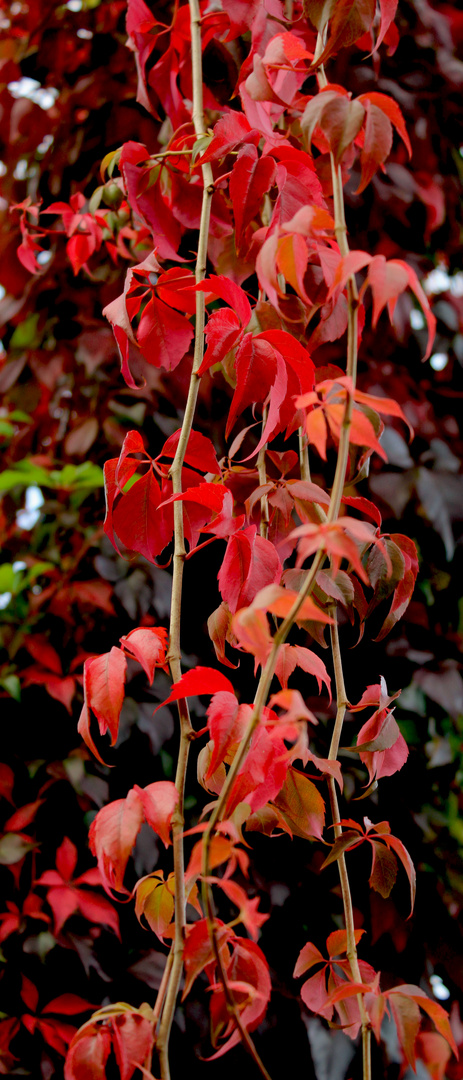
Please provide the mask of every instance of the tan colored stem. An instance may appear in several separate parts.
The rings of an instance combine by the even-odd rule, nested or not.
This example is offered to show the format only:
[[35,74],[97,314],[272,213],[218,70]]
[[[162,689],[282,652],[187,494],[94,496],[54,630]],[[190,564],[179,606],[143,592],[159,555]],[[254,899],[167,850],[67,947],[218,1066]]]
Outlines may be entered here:
[[[345,688],[336,612],[333,606],[332,613],[335,621],[330,630],[336,689],[337,710],[328,759],[336,761],[338,752],[342,728],[348,701]],[[353,980],[362,983],[357,953],[350,886],[344,853],[340,855],[338,864],[347,936],[347,953]],[[355,387],[357,371],[358,335],[358,291],[354,274],[347,282],[348,320],[348,336],[346,373],[350,376]],[[349,254],[343,192],[341,164],[337,164],[332,153],[330,153],[336,237],[343,259]],[[357,998],[362,1025],[363,1080],[371,1080],[371,1025],[365,1009],[363,997],[360,993]],[[342,835],[335,780],[329,776],[328,781],[331,812],[336,838]],[[314,65],[324,49],[324,35],[319,34],[314,57]],[[318,68],[318,82],[321,89],[328,84],[323,64]],[[353,401],[347,398],[343,425],[351,420]]]
[[211,888],[204,873],[202,883],[202,898],[208,924],[210,937],[221,983],[223,988],[228,1010],[234,1019],[241,1036],[244,1045],[265,1080],[272,1080],[255,1047],[251,1036],[242,1022],[239,1009],[235,1001],[234,996],[229,984],[226,971],[223,964],[215,930],[214,914],[212,906]]
[[[268,498],[267,493],[261,497],[260,504],[261,508],[260,535],[267,540],[268,537],[269,521]],[[266,464],[265,458],[267,447],[266,443],[259,452],[257,460],[257,465],[259,477],[259,485],[262,486],[267,483]],[[267,420],[268,410],[264,405],[262,415],[262,431],[264,431]]]
[[[209,853],[211,838],[216,824],[223,814],[236,777],[247,756],[254,731],[259,723],[263,707],[267,699],[281,646],[286,640],[304,601],[312,592],[318,572],[325,562],[325,553],[321,548],[315,555],[304,582],[290,611],[278,629],[273,639],[272,649],[261,675],[254,700],[253,712],[205,831],[203,841],[203,876],[209,877]],[[338,519],[344,485],[349,453],[349,438],[353,405],[352,398],[347,395],[340,436],[336,469],[326,521],[331,523]],[[345,861],[342,857],[338,862],[348,938],[348,957],[354,978],[361,982],[353,925],[353,916],[350,890]],[[357,304],[358,296],[354,277],[348,284],[348,341],[347,372],[355,383],[357,367]],[[341,169],[331,156],[336,235],[343,256],[349,252],[345,219]],[[359,995],[359,1004],[362,1020],[363,1080],[371,1080],[370,1047],[370,1028],[363,1001]],[[338,748],[340,732],[346,706],[345,691],[338,696],[339,704],[332,749]],[[333,820],[337,829],[341,830],[334,780],[330,780],[329,787]],[[316,54],[321,55],[323,44],[319,35]],[[321,70],[326,86],[326,78]],[[302,445],[300,437],[300,455]]]
[[[336,691],[337,711],[328,758],[333,761],[337,759],[341,733],[348,701],[345,687],[336,611],[334,606],[332,610],[334,622],[330,629]],[[359,967],[355,936],[355,929],[350,886],[344,852],[338,859],[338,864],[347,936],[347,953],[353,981],[359,984],[363,981]],[[371,1080],[371,1026],[361,993],[357,997],[362,1027],[363,1080]],[[336,839],[342,835],[343,830],[340,822],[340,818],[336,787],[334,777],[329,777],[328,781],[331,812]]]
[[[157,1041],[161,1075],[161,1080],[170,1080],[168,1045],[182,971],[185,918],[184,854],[183,839],[184,813],[184,790],[190,743],[193,732],[187,702],[184,698],[178,704],[180,727],[180,743],[175,782],[180,797],[172,824],[173,852],[175,883],[175,932],[170,973]],[[204,345],[205,301],[204,292],[198,291],[196,295],[196,319],[193,367],[180,437],[170,473],[174,495],[182,492],[182,470],[186,450],[192,427],[200,380],[197,373],[203,357]],[[182,675],[180,639],[182,588],[185,551],[182,502],[177,500],[174,504],[174,549],[169,652],[168,657],[173,681],[177,682]],[[192,47],[193,121],[197,138],[204,134],[202,70],[201,18],[198,0],[189,0]],[[196,283],[205,277],[213,182],[212,170],[209,163],[202,165],[203,194],[195,274]]]
[[309,459],[307,438],[302,426],[298,430],[299,455],[300,475],[302,481],[311,481],[311,475]]

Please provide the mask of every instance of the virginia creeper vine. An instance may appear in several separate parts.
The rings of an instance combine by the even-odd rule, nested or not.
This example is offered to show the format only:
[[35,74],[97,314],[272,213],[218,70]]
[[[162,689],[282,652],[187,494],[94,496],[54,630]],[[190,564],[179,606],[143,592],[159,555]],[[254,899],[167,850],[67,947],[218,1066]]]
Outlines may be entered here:
[[[383,416],[408,423],[398,401],[363,390],[356,363],[370,296],[372,330],[386,307],[392,320],[397,298],[410,289],[421,306],[431,348],[436,323],[414,269],[404,259],[387,259],[381,251],[350,251],[344,191],[346,173],[356,175],[360,195],[393,152],[394,133],[407,153],[412,147],[396,100],[371,89],[353,99],[349,89],[328,80],[325,68],[341,48],[370,44],[376,52],[393,27],[396,4],[379,0],[380,26],[375,38],[376,2],[279,3],[192,0],[172,6],[172,26],[162,23],[141,0],[128,0],[127,31],[138,62],[139,98],[157,123],[160,149],[132,141],[106,156],[101,167],[110,177],[87,203],[80,192],[35,214],[22,203],[23,264],[37,273],[36,253],[47,233],[41,213],[60,217],[74,273],[88,270],[88,261],[105,243],[112,258],[131,259],[123,291],[104,308],[118,344],[125,381],[135,394],[141,389],[135,377],[151,366],[171,374],[191,362],[182,422],[153,460],[139,431],[127,432],[119,456],[106,462],[106,534],[118,551],[154,562],[172,544],[172,590],[169,629],[146,622],[120,638],[120,647],[85,660],[80,735],[103,765],[91,732],[92,716],[116,743],[128,661],[140,664],[151,683],[157,668],[169,669],[173,686],[165,704],[177,703],[179,747],[174,780],[152,782],[101,808],[91,824],[90,843],[106,893],[135,897],[136,912],[169,950],[154,1008],[121,1003],[101,1009],[71,1038],[65,1080],[86,1080],[86,1061],[99,1060],[91,1080],[103,1080],[111,1049],[125,1080],[138,1068],[149,1077],[157,1054],[161,1080],[170,1080],[169,1045],[182,976],[187,994],[201,972],[210,980],[211,1042],[218,1057],[241,1041],[264,1080],[271,1079],[251,1036],[264,1016],[271,988],[268,965],[256,939],[265,918],[236,877],[247,873],[240,829],[296,834],[312,841],[322,839],[325,801],[310,776],[292,765],[311,761],[328,781],[332,842],[325,863],[338,862],[345,929],[328,935],[326,965],[318,946],[308,941],[296,961],[295,977],[323,964],[300,990],[305,1006],[329,1022],[336,1010],[353,1039],[361,1028],[363,1080],[371,1080],[371,1030],[379,1041],[382,1018],[389,1007],[397,1020],[405,1062],[414,1065],[420,1006],[450,1046],[455,1046],[445,1012],[413,985],[401,984],[381,993],[378,975],[359,956],[346,854],[365,841],[372,848],[371,886],[388,898],[400,863],[407,873],[413,906],[415,874],[409,853],[387,824],[342,822],[336,787],[341,777],[338,755],[345,713],[375,707],[353,747],[368,770],[370,785],[402,768],[408,753],[383,682],[368,686],[357,706],[347,699],[339,637],[340,611],[361,624],[385,598],[390,604],[378,637],[391,631],[410,601],[418,568],[415,546],[407,536],[382,534],[379,508],[353,490],[373,452],[382,457]],[[208,621],[219,666],[181,670],[184,565],[215,540],[227,546],[217,578],[222,603]],[[316,651],[288,640],[295,628],[322,644],[329,625],[336,711],[328,757],[316,757],[308,746],[307,723],[318,722],[288,680],[296,665],[329,688],[329,673]],[[216,374],[229,411],[223,422],[225,442],[245,410],[258,409],[262,422],[245,427],[222,460],[202,427],[198,405],[204,383],[212,390]],[[173,874],[156,869],[127,889],[125,870],[143,821],[173,850]],[[197,756],[199,781],[215,798],[191,830],[198,837],[185,868],[185,792],[192,748],[207,733],[208,741]],[[233,684],[222,672],[230,648],[253,657],[259,673],[252,705],[240,702]],[[224,106],[205,60],[212,50],[236,67],[236,92]],[[190,721],[189,697],[208,696],[207,724],[198,732]],[[239,914],[225,923],[217,916],[219,888]],[[100,209],[101,198],[123,205],[120,221]],[[325,465],[332,482],[330,494],[315,480]],[[242,461],[234,460],[234,446],[251,447]],[[332,362],[346,351],[345,371]],[[250,937],[234,932],[241,921]],[[194,274],[188,259],[196,244]],[[197,911],[187,919],[187,902]]]

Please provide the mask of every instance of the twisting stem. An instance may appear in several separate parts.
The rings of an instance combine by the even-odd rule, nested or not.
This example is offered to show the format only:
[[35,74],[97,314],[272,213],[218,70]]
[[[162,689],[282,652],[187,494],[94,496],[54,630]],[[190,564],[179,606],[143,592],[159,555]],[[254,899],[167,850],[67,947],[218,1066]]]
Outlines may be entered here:
[[[162,1080],[169,1080],[168,1044],[182,971],[185,917],[184,859],[183,836],[184,814],[184,788],[191,736],[193,732],[186,700],[180,700],[178,704],[180,727],[180,744],[175,781],[179,798],[172,825],[175,884],[175,933],[170,974],[157,1042]],[[182,491],[182,471],[185,454],[193,422],[200,380],[197,373],[202,361],[204,345],[205,301],[204,293],[198,291],[196,295],[196,319],[193,367],[180,437],[170,473],[174,495]],[[173,681],[177,682],[181,676],[181,658],[180,637],[182,586],[185,551],[182,501],[175,501],[174,506],[174,549],[169,652],[168,657]],[[196,136],[204,134],[202,71],[201,17],[198,0],[189,0],[191,33],[193,104],[193,120]],[[211,204],[213,192],[213,176],[211,167],[209,163],[202,165],[203,194],[195,275],[197,283],[205,277]]]

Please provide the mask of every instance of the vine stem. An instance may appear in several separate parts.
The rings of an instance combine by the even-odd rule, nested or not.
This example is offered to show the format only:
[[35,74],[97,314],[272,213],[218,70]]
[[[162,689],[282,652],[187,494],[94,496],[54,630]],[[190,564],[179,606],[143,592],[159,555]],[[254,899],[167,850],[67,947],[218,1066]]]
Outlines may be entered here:
[[[336,610],[335,605],[331,610],[334,621],[330,631],[336,691],[337,712],[328,756],[328,760],[337,760],[341,734],[348,702],[345,686]],[[342,896],[347,939],[347,954],[353,980],[358,983],[362,982],[355,939],[355,930],[350,885],[345,856],[343,852],[338,860],[338,867]],[[358,336],[358,291],[354,274],[347,282],[348,318],[347,372],[355,387],[357,372]],[[349,255],[341,167],[330,153],[336,237],[342,258]],[[360,993],[357,997],[362,1029],[363,1080],[371,1080],[371,1025],[365,1007],[363,997]],[[330,805],[335,837],[342,835],[335,777],[328,777]],[[324,35],[319,32],[314,57],[314,67],[324,48]],[[318,68],[318,82],[320,89],[328,85],[323,63]],[[353,404],[352,400],[346,402],[350,407],[350,419]]]
[[[268,498],[267,492],[261,497],[260,504],[261,508],[260,535],[267,540],[268,537],[269,521]],[[263,486],[267,484],[266,463],[266,458],[267,444],[266,442],[259,452],[257,459],[257,466],[259,478],[259,485]],[[262,415],[262,431],[264,431],[267,420],[268,410],[267,406],[264,405]]]
[[[179,798],[172,823],[173,857],[175,881],[175,932],[166,993],[157,1040],[161,1076],[161,1080],[170,1080],[168,1049],[170,1035],[183,966],[185,915],[184,853],[183,838],[184,816],[184,791],[190,744],[195,732],[191,724],[187,700],[178,701],[180,729],[180,741],[175,780]],[[200,378],[197,373],[202,361],[204,348],[205,295],[199,290],[196,294],[196,317],[193,365],[180,437],[170,472],[174,495],[182,492],[182,469],[193,422],[199,388]],[[186,553],[184,539],[183,506],[181,501],[175,501],[174,506],[174,546],[172,591],[168,658],[173,683],[181,678],[181,648],[180,643],[183,570]],[[190,19],[193,102],[192,118],[197,138],[205,134],[203,103],[201,18],[198,0],[189,0]],[[208,162],[202,165],[203,192],[195,276],[197,284],[205,277],[212,196],[214,192],[212,167]]]
[[[334,621],[330,629],[331,642],[335,679],[337,706],[336,718],[332,736],[328,759],[332,761],[337,759],[341,734],[348,702],[345,686],[337,620],[335,606],[332,610]],[[350,885],[344,853],[338,858],[338,864],[347,936],[347,953],[353,980],[358,983],[363,982],[359,966],[355,937],[355,930]],[[360,993],[357,997],[362,1027],[363,1080],[371,1080],[371,1027],[362,996]],[[330,805],[335,837],[340,837],[343,831],[340,821],[338,801],[334,777],[328,777]]]
[[[238,750],[228,772],[222,791],[213,810],[203,837],[203,891],[209,912],[211,906],[210,891],[207,881],[210,871],[209,863],[210,843],[216,823],[223,816],[234,781],[246,758],[268,696],[281,646],[286,640],[304,601],[312,592],[318,572],[325,562],[325,552],[321,548],[316,554],[292,608],[274,635],[271,651],[261,675],[255,696],[252,715]],[[349,438],[352,416],[353,398],[347,394],[340,435],[337,461],[329,508],[325,519],[328,524],[334,522],[339,514],[349,454]],[[351,894],[345,859],[341,857],[338,861],[348,945],[347,953],[353,978],[357,982],[362,982],[356,947]],[[343,678],[337,624],[335,619],[332,629],[332,642],[337,694],[337,714],[329,756],[331,760],[337,757],[340,734],[347,704]],[[355,387],[357,368],[358,334],[358,292],[353,275],[347,286],[348,316],[347,372]],[[331,163],[336,237],[342,257],[349,253],[344,207],[342,172],[331,153]],[[371,1080],[371,1040],[370,1023],[364,1006],[363,997],[358,997],[362,1028],[363,1080]],[[330,804],[336,836],[342,834],[334,778],[329,778]],[[308,462],[304,453],[304,440],[301,432],[299,438],[301,470],[306,479]],[[323,51],[323,36],[319,34],[313,64]],[[322,66],[318,76],[320,89],[328,83]],[[212,939],[218,948],[212,923]]]

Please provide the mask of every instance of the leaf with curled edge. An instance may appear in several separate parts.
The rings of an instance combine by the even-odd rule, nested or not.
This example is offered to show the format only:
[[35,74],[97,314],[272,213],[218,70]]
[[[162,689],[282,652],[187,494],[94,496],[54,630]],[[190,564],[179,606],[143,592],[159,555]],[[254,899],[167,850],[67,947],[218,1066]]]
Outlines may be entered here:
[[252,144],[247,144],[240,150],[231,174],[229,186],[235,221],[236,248],[239,253],[244,232],[260,209],[264,195],[273,184],[276,173],[276,164],[271,156],[259,157],[256,147]]
[[[197,976],[215,960],[215,955],[211,939],[208,920],[204,918],[186,928],[186,934],[183,958],[185,973],[185,984],[182,996],[182,1002],[189,992]],[[215,919],[213,923],[216,942],[221,954],[222,961],[226,961],[229,957],[229,951],[227,945],[227,941],[234,937],[233,932],[221,920]]]
[[213,645],[217,659],[223,664],[228,667],[236,669],[240,664],[234,664],[228,658],[225,653],[225,647],[226,641],[235,646],[236,642],[231,630],[232,620],[232,616],[227,604],[223,600],[218,608],[209,616],[207,623],[208,633]]
[[228,797],[224,813],[228,818],[240,803],[247,803],[252,813],[260,809],[268,802],[274,800],[284,785],[289,766],[289,760],[284,741],[276,731],[269,730],[261,723],[254,732],[249,750],[245,760],[234,781]]
[[170,925],[173,917],[175,904],[174,895],[174,875],[170,874],[165,882],[163,870],[161,870],[140,879],[135,887],[135,913],[141,925],[143,916],[149,926],[160,940],[164,941],[164,933]]
[[351,100],[343,88],[329,84],[308,102],[301,120],[301,126],[306,138],[309,150],[313,137],[317,141],[316,134],[321,129],[335,158],[335,164],[339,164],[345,152],[352,144],[357,137],[361,129],[365,115],[365,107],[359,99]]
[[143,1069],[150,1059],[153,1046],[153,1025],[147,1018],[134,1010],[130,1010],[115,1018],[112,1023],[113,1039],[113,1047],[117,1065],[119,1070],[120,1080],[131,1080],[135,1068]]
[[[233,951],[229,962],[226,967],[227,980],[231,986],[235,986],[234,994],[240,1013],[241,1024],[249,1031],[255,1030],[264,1018],[271,992],[271,983],[267,961],[259,947],[254,941],[234,936],[232,940]],[[212,1041],[215,1046],[221,1035],[229,1036],[224,1044],[207,1060],[216,1060],[241,1041],[241,1034],[231,1018],[221,981],[212,987],[211,1014]]]
[[110,745],[114,746],[117,738],[120,714],[123,705],[127,662],[122,650],[113,646],[109,653],[88,659],[84,662],[84,707],[79,724],[79,731],[90,749],[94,752],[94,744],[89,734],[89,708],[97,718],[101,736],[109,732],[111,737]]
[[398,869],[397,860],[393,852],[386,847],[382,843],[378,842],[372,846],[373,853],[372,868],[369,880],[370,887],[380,894],[384,898],[389,897],[396,880]]
[[234,693],[227,691],[219,691],[213,695],[207,711],[209,733],[213,744],[213,748],[206,776],[206,781],[214,774],[220,763],[224,761],[230,747],[240,742],[252,712],[251,705],[239,705]]
[[308,10],[310,20],[321,34],[329,24],[329,30],[325,47],[317,62],[317,66],[323,63],[342,48],[350,46],[367,32],[372,26],[376,12],[376,0],[311,0]]
[[309,839],[321,839],[325,818],[325,804],[323,799],[315,785],[305,774],[290,766],[286,779],[278,795],[272,800],[278,809],[284,816],[294,834]]
[[257,534],[256,526],[252,525],[230,537],[225,555],[218,576],[218,584],[222,596],[233,615],[238,609],[249,606],[262,587],[280,582],[282,570],[282,565],[274,546],[271,542]]
[[200,160],[201,165],[206,162],[219,160],[224,157],[239,144],[250,143],[257,145],[260,139],[260,132],[251,126],[243,112],[232,111],[219,119],[214,126],[212,139]]
[[123,884],[123,880],[127,862],[144,819],[143,806],[137,792],[133,788],[125,798],[113,801],[99,811],[91,824],[89,834],[89,843],[91,851],[97,858],[103,885],[107,893],[112,896],[113,890],[128,895],[128,891]]
[[146,822],[160,838],[166,848],[171,844],[171,826],[172,818],[178,802],[179,796],[175,784],[170,781],[157,781],[141,789],[137,784],[132,789],[137,795],[141,803]]
[[[208,437],[197,431],[191,429],[184,457],[184,463],[204,473],[210,473],[215,476],[220,474],[220,468],[213,444]],[[162,457],[174,458],[176,453],[181,433],[180,427],[166,440],[160,453],[155,460],[159,461]]]
[[138,627],[119,639],[122,646],[127,655],[132,656],[140,663],[144,670],[150,683],[153,682],[156,667],[161,667],[167,671],[166,660],[166,652],[168,641],[168,635],[166,629],[162,627]]
[[380,642],[385,637],[404,614],[412,598],[419,568],[418,555],[414,542],[408,537],[401,534],[391,534],[389,538],[399,551],[404,562],[405,572],[396,585],[390,611],[384,622],[380,631],[375,640]]
[[324,663],[314,652],[298,645],[294,646],[284,644],[280,649],[275,670],[276,675],[283,689],[287,688],[287,680],[297,666],[317,679],[319,694],[321,694],[322,682],[326,687],[331,702],[331,680]]
[[185,673],[173,686],[167,699],[157,706],[156,710],[175,701],[192,696],[197,696],[213,694],[219,691],[226,691],[234,695],[234,689],[229,679],[216,669],[199,666]]

